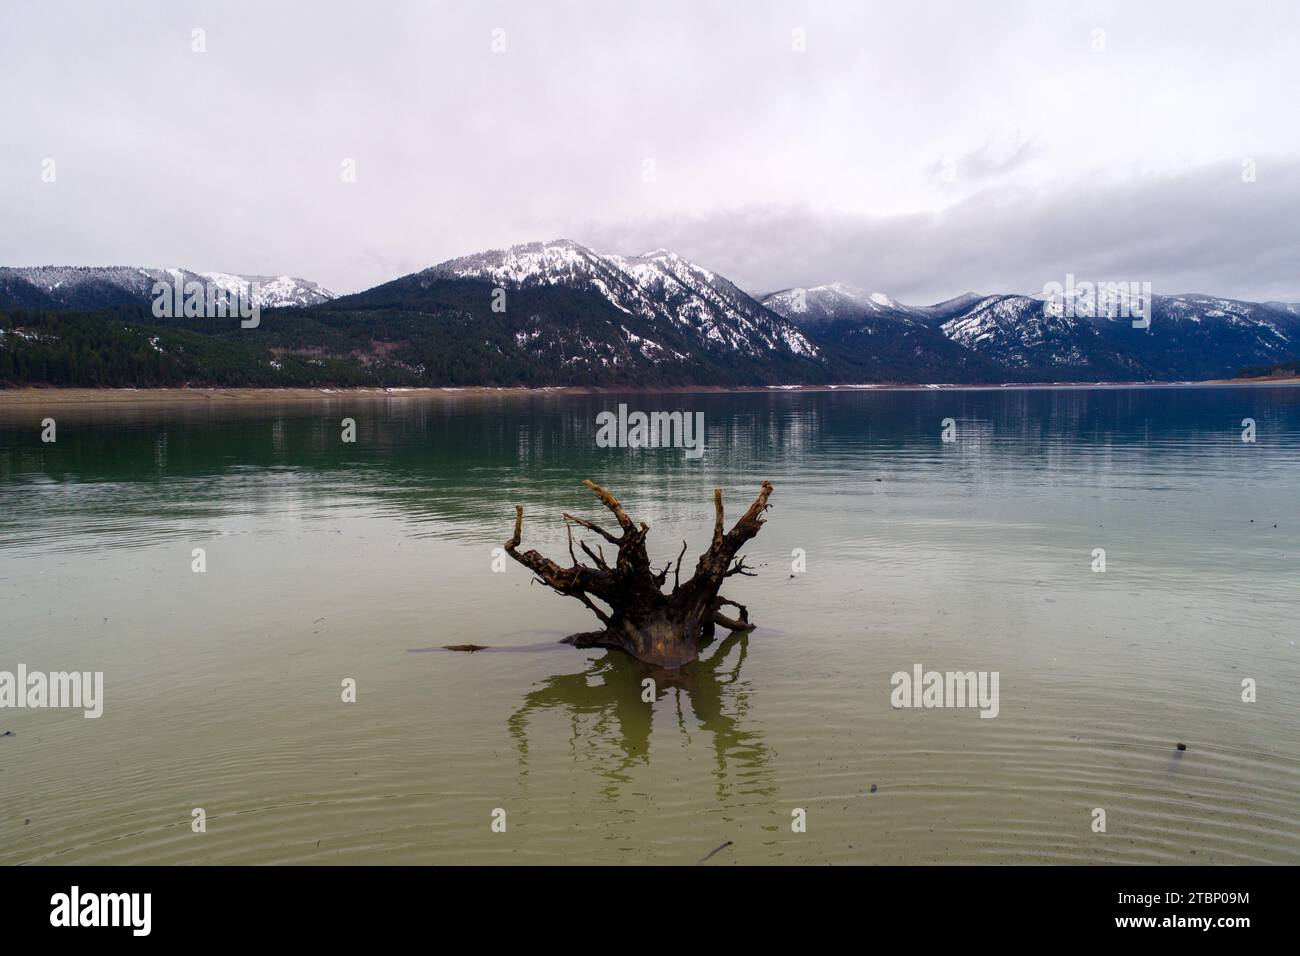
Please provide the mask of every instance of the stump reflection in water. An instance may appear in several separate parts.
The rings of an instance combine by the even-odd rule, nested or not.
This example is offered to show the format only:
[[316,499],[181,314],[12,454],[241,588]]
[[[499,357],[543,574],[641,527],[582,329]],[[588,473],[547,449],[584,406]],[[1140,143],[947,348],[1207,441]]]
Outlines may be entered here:
[[[708,655],[683,668],[666,669],[648,665],[622,653],[606,653],[581,672],[552,676],[527,694],[521,707],[506,722],[516,744],[521,770],[526,773],[530,756],[529,727],[550,710],[569,718],[573,731],[568,737],[575,760],[589,760],[595,772],[607,780],[603,796],[615,800],[637,766],[649,766],[654,717],[668,707],[679,732],[688,744],[694,742],[688,716],[707,734],[712,745],[717,798],[725,802],[738,793],[771,796],[775,789],[768,769],[773,756],[759,732],[744,727],[753,687],[739,676],[748,650],[748,632],[731,632]],[[655,681],[655,704],[643,701],[643,680],[648,677]]]

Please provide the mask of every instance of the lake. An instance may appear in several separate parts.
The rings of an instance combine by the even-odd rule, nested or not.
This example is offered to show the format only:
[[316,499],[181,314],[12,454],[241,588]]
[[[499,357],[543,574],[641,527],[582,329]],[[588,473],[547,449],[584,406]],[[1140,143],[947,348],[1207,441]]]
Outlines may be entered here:
[[[0,709],[0,855],[0,863],[697,863],[746,863],[1300,863],[1300,566],[1300,387],[1266,386],[633,394],[322,395],[320,401],[0,407],[0,670],[103,671],[103,716],[89,720],[77,709]],[[563,511],[604,520],[582,478],[605,484],[650,531],[650,554],[662,565],[688,544],[688,569],[711,535],[713,487],[723,488],[731,523],[769,479],[775,487],[767,524],[745,551],[758,576],[729,578],[725,593],[747,605],[757,630],[717,641],[691,669],[654,676],[653,702],[642,700],[646,668],[617,651],[576,649],[557,640],[597,624],[590,612],[492,555],[511,536],[515,503],[525,505],[523,544],[568,564]],[[633,409],[704,413],[705,452],[597,447],[596,415],[623,402]],[[996,718],[971,707],[895,707],[893,674],[922,669],[999,675]],[[435,649],[467,642],[492,648],[475,654]],[[43,418],[57,420],[56,442],[42,442]],[[343,418],[355,420],[355,442],[343,442]]]

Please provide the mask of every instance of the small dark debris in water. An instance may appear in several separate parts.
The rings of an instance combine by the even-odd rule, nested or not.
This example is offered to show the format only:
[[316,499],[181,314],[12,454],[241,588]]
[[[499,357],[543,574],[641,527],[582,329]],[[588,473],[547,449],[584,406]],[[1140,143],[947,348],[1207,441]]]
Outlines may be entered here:
[[792,579],[795,578],[796,574],[792,573],[788,576]]
[[16,736],[14,732],[9,730],[7,730],[2,733],[0,733],[0,737],[11,737]]
[[318,840],[316,844],[316,849],[319,849],[321,840]]
[[878,788],[876,784],[873,783],[870,787],[870,791],[869,792],[873,794],[876,793]]
[[482,650],[488,647],[484,645],[468,644],[459,644],[455,645],[443,645],[444,649],[453,651],[470,652],[470,653]]
[[882,482],[883,480],[883,479],[878,477],[874,480],[877,482]]
[[32,819],[28,818],[27,817],[24,821],[24,825],[30,825]]
[[706,862],[716,854],[732,845],[732,841],[728,840],[710,852],[699,861],[699,865]]
[[1176,746],[1178,751],[1186,751],[1187,747],[1185,743],[1179,741]]

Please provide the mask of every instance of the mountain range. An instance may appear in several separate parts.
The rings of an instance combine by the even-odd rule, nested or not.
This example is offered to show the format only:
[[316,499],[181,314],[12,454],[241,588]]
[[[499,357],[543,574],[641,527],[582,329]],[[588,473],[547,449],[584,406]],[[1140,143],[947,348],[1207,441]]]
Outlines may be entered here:
[[[1300,304],[1248,302],[1204,295],[1153,295],[1149,329],[1134,328],[1130,317],[1076,316],[1049,307],[1043,296],[969,294],[921,307],[839,283],[753,295],[717,273],[664,249],[633,257],[600,254],[574,241],[522,244],[451,260],[355,294],[338,296],[308,280],[126,267],[0,268],[0,383],[95,384],[404,385],[769,385],[849,383],[975,383],[1185,380],[1229,377],[1243,367],[1278,364],[1300,354]],[[256,282],[259,306],[270,311],[256,329],[241,329],[233,319],[155,319],[149,310],[154,283],[179,280],[245,289]]]
[[257,290],[252,300],[261,308],[318,305],[337,296],[316,283],[286,275],[276,276],[241,275],[216,272],[198,273],[183,269],[166,269],[131,267],[68,267],[47,266],[27,268],[0,267],[0,309],[57,309],[91,311],[112,306],[152,302],[152,290],[156,282],[166,283],[211,282],[223,289],[247,294],[252,289]]

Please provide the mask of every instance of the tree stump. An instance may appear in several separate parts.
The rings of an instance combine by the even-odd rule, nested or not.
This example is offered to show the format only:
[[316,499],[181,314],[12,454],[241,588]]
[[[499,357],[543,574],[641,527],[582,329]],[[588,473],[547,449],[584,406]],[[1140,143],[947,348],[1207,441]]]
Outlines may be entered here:
[[[714,489],[715,519],[711,546],[698,558],[693,576],[683,584],[679,579],[686,548],[685,540],[675,566],[671,560],[657,573],[652,567],[644,544],[650,526],[634,523],[611,492],[589,480],[583,482],[617,520],[621,533],[616,535],[590,521],[564,513],[572,566],[563,567],[533,550],[519,552],[524,508],[517,504],[513,537],[505,545],[506,553],[536,574],[536,579],[561,594],[578,599],[596,615],[605,629],[573,636],[565,640],[581,647],[616,647],[647,663],[672,669],[695,661],[719,625],[732,631],[752,631],[747,608],[718,594],[726,578],[736,574],[754,576],[736,552],[760,531],[773,486],[765,480],[757,497],[731,530],[724,532],[722,490]],[[575,558],[573,530],[575,524],[618,548],[611,565],[598,542],[595,552],[581,539],[577,543],[592,563],[584,563]],[[671,569],[675,583],[669,594],[662,590]],[[735,608],[736,616],[723,613],[723,608]]]

